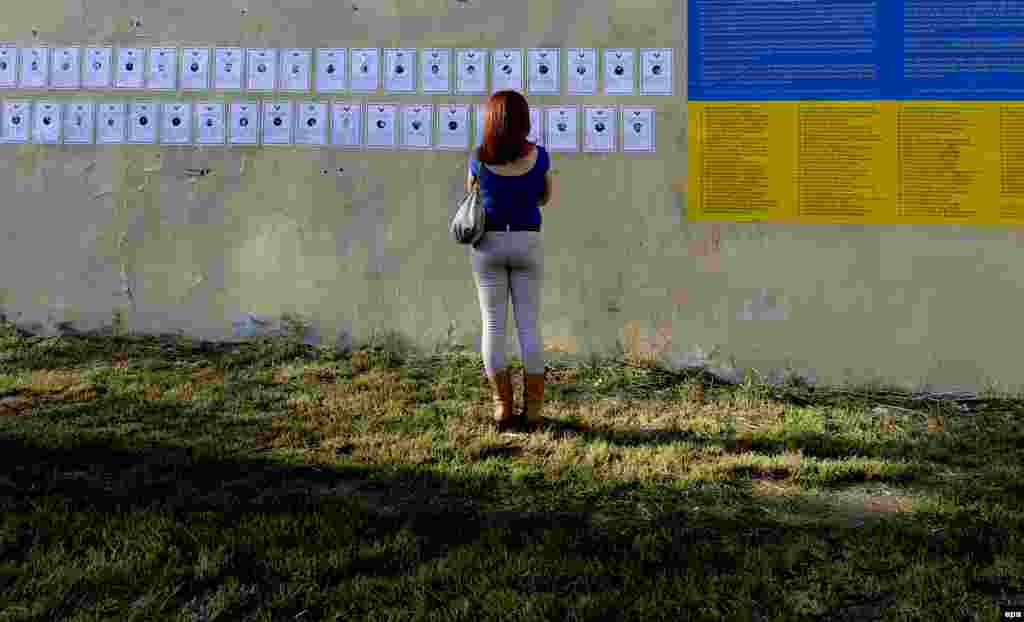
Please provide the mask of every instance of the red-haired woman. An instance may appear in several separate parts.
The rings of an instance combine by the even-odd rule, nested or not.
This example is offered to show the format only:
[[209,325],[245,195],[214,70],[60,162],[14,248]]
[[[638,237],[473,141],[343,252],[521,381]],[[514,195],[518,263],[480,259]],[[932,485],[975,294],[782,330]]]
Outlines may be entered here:
[[[540,207],[547,204],[551,195],[550,161],[546,149],[527,140],[531,129],[527,100],[516,91],[504,90],[494,93],[488,100],[482,145],[471,153],[467,189],[478,179],[486,221],[485,236],[470,250],[472,267],[479,298],[483,323],[482,352],[486,372],[494,390],[495,409],[494,418],[498,431],[532,431],[542,422],[540,411],[543,404],[545,372],[538,317],[541,300],[544,255]],[[507,302],[510,292],[525,372],[524,409],[514,414],[511,379],[505,362]]]

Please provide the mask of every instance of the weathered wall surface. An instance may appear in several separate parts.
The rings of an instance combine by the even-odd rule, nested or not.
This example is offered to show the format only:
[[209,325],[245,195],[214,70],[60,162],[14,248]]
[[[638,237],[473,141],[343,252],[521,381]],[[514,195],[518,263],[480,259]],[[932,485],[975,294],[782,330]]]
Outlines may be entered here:
[[[932,390],[1018,389],[1017,320],[1022,303],[1020,238],[1013,232],[940,226],[814,226],[692,223],[686,217],[685,1],[681,0],[468,0],[355,0],[278,1],[262,0],[35,0],[15,6],[0,24],[0,40],[30,42],[35,27],[43,43],[238,44],[243,46],[438,47],[674,47],[677,97],[530,97],[531,104],[614,103],[657,106],[657,154],[552,154],[557,186],[544,215],[546,260],[542,330],[547,346],[583,355],[622,348],[639,353],[657,353],[673,364],[706,363],[727,373],[752,368],[775,375],[788,368],[824,384],[873,380]],[[0,145],[0,311],[26,328],[52,333],[62,321],[84,331],[110,325],[113,310],[123,309],[125,327],[138,332],[183,332],[206,339],[233,339],[246,332],[246,313],[267,319],[294,312],[311,322],[310,340],[329,343],[392,328],[429,347],[449,335],[479,351],[481,320],[466,249],[448,239],[447,225],[463,192],[468,153],[427,152],[353,153],[331,149]],[[378,95],[375,100],[476,103],[481,98]],[[210,168],[212,174],[195,180],[183,175],[186,168]],[[509,352],[517,347],[510,316]]]

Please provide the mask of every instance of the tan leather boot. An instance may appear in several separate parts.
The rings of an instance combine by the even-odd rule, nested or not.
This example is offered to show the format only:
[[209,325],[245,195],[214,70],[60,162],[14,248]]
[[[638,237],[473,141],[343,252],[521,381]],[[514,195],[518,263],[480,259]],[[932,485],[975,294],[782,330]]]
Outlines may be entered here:
[[524,379],[524,402],[522,411],[519,417],[522,425],[529,431],[533,431],[545,421],[541,416],[541,411],[544,401],[545,373],[538,374],[525,374]]
[[493,396],[496,408],[493,417],[498,432],[504,432],[513,429],[517,421],[514,411],[513,388],[509,369],[496,370],[493,376],[488,376],[494,392]]

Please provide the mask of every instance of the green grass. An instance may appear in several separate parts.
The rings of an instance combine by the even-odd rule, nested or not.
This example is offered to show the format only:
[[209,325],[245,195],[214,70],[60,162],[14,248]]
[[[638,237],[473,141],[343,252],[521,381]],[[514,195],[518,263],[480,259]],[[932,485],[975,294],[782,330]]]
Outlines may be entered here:
[[[5,324],[0,332],[0,621],[85,620],[996,620],[999,603],[1024,600],[1024,425],[1020,400],[1006,396],[941,401],[878,387],[860,390],[717,383],[709,375],[612,360],[573,364],[549,362],[544,431],[500,436],[489,429],[490,397],[479,357],[461,351],[415,356],[398,340],[336,352],[272,338],[240,344],[210,344],[179,338],[92,336],[34,337]],[[522,366],[514,361],[519,404]]]

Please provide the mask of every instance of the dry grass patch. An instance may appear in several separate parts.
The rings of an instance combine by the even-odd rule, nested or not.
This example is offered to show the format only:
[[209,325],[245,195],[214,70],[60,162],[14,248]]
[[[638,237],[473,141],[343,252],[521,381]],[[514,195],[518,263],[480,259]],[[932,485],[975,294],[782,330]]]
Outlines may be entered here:
[[214,367],[207,367],[192,371],[191,378],[193,382],[205,384],[214,384],[223,387],[225,382],[225,372],[222,368]]
[[81,371],[73,369],[54,369],[50,370],[33,370],[22,388],[26,392],[41,394],[60,392],[80,383]]

